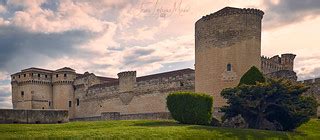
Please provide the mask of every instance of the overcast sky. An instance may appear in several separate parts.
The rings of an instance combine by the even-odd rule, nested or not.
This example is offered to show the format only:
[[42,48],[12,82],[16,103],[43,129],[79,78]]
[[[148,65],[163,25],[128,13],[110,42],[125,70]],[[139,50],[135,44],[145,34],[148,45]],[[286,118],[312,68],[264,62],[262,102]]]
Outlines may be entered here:
[[87,71],[100,75],[114,77],[118,72],[126,70],[137,70],[138,76],[155,73],[185,68],[194,68],[194,23],[203,16],[214,12],[226,6],[258,8],[264,11],[262,39],[262,55],[271,56],[283,53],[296,53],[295,70],[298,74],[299,80],[304,79],[320,77],[320,49],[318,45],[320,29],[320,0],[314,0],[184,0],[54,0],[0,0],[0,108],[12,108],[11,97],[10,74],[14,73],[29,67],[38,67],[55,70],[65,66],[73,68],[79,73]]

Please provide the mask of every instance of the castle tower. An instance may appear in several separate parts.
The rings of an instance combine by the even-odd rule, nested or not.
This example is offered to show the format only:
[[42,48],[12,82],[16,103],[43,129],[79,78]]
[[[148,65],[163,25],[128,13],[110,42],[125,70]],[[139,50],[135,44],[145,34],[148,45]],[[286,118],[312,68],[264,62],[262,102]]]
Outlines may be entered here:
[[12,98],[13,108],[16,109],[51,109],[52,107],[52,92],[51,75],[51,71],[49,70],[40,69],[36,68],[28,68],[30,69],[25,69],[20,72],[11,75],[12,81],[11,83],[12,87]]
[[214,107],[220,107],[226,104],[224,99],[220,95],[220,93],[223,89],[236,86],[239,82],[242,75],[253,66],[260,68],[261,66],[261,21],[263,17],[263,11],[256,9],[243,9],[228,7],[226,7],[212,14],[203,17],[196,22],[195,27],[195,92],[205,93],[213,96],[214,102]]
[[124,71],[126,72],[122,72],[117,74],[119,79],[119,88],[120,92],[126,92],[133,91],[134,88],[136,83],[136,71]]
[[76,77],[76,75],[75,70],[71,69],[72,68],[64,67],[66,68],[59,69],[53,72],[52,76],[53,92],[53,109],[60,109],[69,110],[69,117],[71,118],[73,117],[74,99],[74,90],[73,83]]
[[284,71],[285,70],[293,71],[294,64],[294,60],[296,56],[297,55],[291,54],[282,54],[281,57],[281,63]]

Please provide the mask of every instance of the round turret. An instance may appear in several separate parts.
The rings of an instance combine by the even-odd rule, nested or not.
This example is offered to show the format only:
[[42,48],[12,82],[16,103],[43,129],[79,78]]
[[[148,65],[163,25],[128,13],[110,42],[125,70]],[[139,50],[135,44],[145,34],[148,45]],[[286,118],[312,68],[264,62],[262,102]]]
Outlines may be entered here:
[[293,71],[294,64],[294,60],[296,56],[295,54],[291,54],[287,53],[289,54],[282,54],[281,57],[281,63],[283,67],[283,70],[286,70]]
[[73,83],[76,77],[76,75],[75,70],[65,67],[66,68],[59,69],[53,72],[52,76],[53,92],[53,108],[56,109],[64,109],[69,110],[69,115],[71,118],[73,113],[72,113],[74,104],[73,97],[74,90]]
[[260,10],[256,9],[243,9],[228,7],[226,7],[212,14],[203,17],[196,22],[195,27],[195,91],[197,92],[206,93],[213,96],[214,102],[214,107],[220,107],[226,104],[225,100],[220,96],[220,92],[225,88],[237,86],[242,75],[253,66],[255,66],[260,69],[261,65],[261,21],[264,13]]

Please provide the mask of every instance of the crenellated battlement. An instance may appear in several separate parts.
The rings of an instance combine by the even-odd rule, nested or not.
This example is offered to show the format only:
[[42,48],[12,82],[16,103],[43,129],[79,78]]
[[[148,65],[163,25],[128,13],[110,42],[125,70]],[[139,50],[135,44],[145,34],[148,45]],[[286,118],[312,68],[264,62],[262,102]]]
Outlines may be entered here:
[[272,73],[283,70],[292,71],[293,71],[294,64],[294,60],[296,56],[295,54],[291,54],[287,53],[288,54],[281,54],[281,56],[277,55],[276,55],[272,57],[261,56],[261,68],[263,73],[266,74]]
[[131,76],[129,77],[133,76],[136,77],[136,71],[123,71],[125,72],[121,72],[117,74],[119,78],[122,77],[126,77]]
[[262,10],[251,8],[241,8],[243,9],[239,8],[230,7],[226,7],[216,12],[202,17],[200,20],[209,20],[213,18],[224,16],[234,15],[239,14],[250,14],[255,15],[261,18],[262,20],[264,13]]

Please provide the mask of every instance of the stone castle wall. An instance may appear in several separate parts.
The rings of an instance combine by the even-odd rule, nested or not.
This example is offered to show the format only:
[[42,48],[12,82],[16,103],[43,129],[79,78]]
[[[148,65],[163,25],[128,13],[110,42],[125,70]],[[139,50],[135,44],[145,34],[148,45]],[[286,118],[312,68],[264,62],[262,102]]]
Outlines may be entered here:
[[[304,85],[306,85],[310,87],[310,88],[305,94],[305,95],[310,96],[316,98],[316,99],[320,105],[320,79],[320,78],[316,78],[314,79],[310,79],[302,81],[299,82],[306,84]],[[320,106],[318,108],[317,116],[319,116],[320,118]]]
[[75,91],[75,100],[79,100],[79,104],[75,104],[75,116],[79,118],[84,117],[92,117],[101,115],[102,112],[118,112],[124,114],[150,113],[155,112],[168,112],[166,105],[166,98],[169,93],[176,91],[194,91],[194,73],[192,69],[188,72],[166,77],[150,78],[151,79],[141,78],[138,77],[136,83],[135,82],[132,90],[120,90],[119,81],[109,83],[105,83],[94,85],[86,89],[84,85],[78,85]]
[[262,11],[255,9],[243,9],[227,7],[212,14],[205,16],[196,22],[195,27],[195,92],[206,93],[213,96],[214,102],[214,107],[220,107],[226,104],[225,100],[221,97],[220,93],[222,89],[236,86],[239,82],[242,75],[253,66],[260,68],[261,62],[261,20],[264,14]]
[[36,109],[31,110],[9,109],[0,109],[0,123],[62,123],[69,122],[68,111],[66,110],[34,110]]

